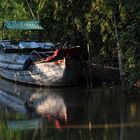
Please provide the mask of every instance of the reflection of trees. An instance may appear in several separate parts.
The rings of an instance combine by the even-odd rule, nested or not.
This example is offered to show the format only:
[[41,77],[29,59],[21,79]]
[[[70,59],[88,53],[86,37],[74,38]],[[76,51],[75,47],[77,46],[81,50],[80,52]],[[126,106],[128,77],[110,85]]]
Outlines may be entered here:
[[[91,122],[98,124],[115,123],[120,122],[120,113],[123,103],[123,98],[121,97],[120,89],[114,88],[101,88],[99,89],[94,89],[90,92],[92,92],[89,98],[89,110],[91,118]],[[119,92],[120,94],[118,94]]]
[[63,94],[65,98],[66,102],[67,109],[68,119],[68,124],[72,125],[71,124],[77,125],[82,124],[87,120],[86,107],[85,108],[86,103],[86,99],[85,96],[86,98],[85,90],[76,88],[69,90],[68,88],[65,92],[67,93],[65,95]]
[[112,87],[108,88],[92,89],[91,93],[89,96],[89,103],[88,101],[89,107],[89,122],[91,123],[91,127],[92,129],[90,131],[92,135],[98,139],[103,139],[112,140],[110,139],[117,140],[123,140],[128,139],[126,140],[132,139],[133,134],[134,136],[135,134],[134,139],[138,140],[136,139],[140,136],[137,132],[137,126],[139,126],[140,124],[136,121],[139,121],[139,117],[137,107],[137,102],[138,96],[130,94],[126,94],[122,93],[120,88]]
[[[8,122],[7,122],[9,118],[10,120],[11,116],[8,110],[8,108],[1,104],[1,101],[0,103],[0,140],[14,140],[12,139],[16,140],[20,140],[20,132],[18,131],[13,131],[9,129],[8,128]],[[13,113],[12,115],[14,115]]]
[[[136,124],[139,119],[140,114],[138,108],[139,104],[139,100],[133,96],[121,94],[121,89],[116,87],[108,88],[97,88],[90,90],[75,87],[71,88],[63,88],[59,89],[55,88],[56,89],[37,88],[29,87],[28,89],[23,86],[13,85],[8,82],[6,83],[0,84],[1,89],[5,89],[7,95],[11,95],[15,97],[18,97],[24,101],[26,100],[31,102],[35,105],[41,104],[42,102],[46,101],[46,98],[51,97],[51,95],[59,101],[63,101],[66,107],[67,111],[67,125],[61,120],[59,120],[61,125],[60,129],[56,129],[55,125],[55,121],[49,121],[46,119],[37,120],[33,120],[33,118],[26,116],[26,117],[22,114],[18,114],[13,111],[11,111],[15,113],[8,113],[11,109],[7,108],[7,115],[3,114],[0,110],[0,120],[2,120],[0,123],[0,129],[2,134],[0,138],[3,138],[5,132],[7,140],[8,135],[15,136],[15,139],[20,139],[20,138],[28,140],[30,138],[38,139],[42,140],[47,139],[55,139],[59,140],[66,139],[77,139],[81,140],[85,139],[108,140],[126,140],[124,139],[131,140],[134,136],[134,140],[136,140],[139,136],[138,132],[139,128],[136,128]],[[12,130],[5,122],[9,124],[9,120],[11,125],[12,123],[17,124],[18,129]],[[39,127],[35,127],[35,124],[39,122],[40,123]],[[4,85],[6,85],[10,88],[4,88]],[[25,125],[27,127],[22,129]],[[22,127],[19,126],[22,125]]]

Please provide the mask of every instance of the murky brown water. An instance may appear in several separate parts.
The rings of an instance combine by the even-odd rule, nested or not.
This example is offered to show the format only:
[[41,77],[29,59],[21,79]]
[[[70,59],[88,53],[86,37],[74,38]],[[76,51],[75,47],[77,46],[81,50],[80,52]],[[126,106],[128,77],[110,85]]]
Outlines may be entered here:
[[[105,87],[101,87],[90,89],[80,87],[58,88],[51,89],[45,88],[29,87],[21,85],[14,84],[10,82],[0,79],[0,140],[140,140],[140,92],[135,92],[124,95],[121,90],[119,86]],[[31,104],[27,104],[32,106],[26,106],[25,102],[30,103]]]

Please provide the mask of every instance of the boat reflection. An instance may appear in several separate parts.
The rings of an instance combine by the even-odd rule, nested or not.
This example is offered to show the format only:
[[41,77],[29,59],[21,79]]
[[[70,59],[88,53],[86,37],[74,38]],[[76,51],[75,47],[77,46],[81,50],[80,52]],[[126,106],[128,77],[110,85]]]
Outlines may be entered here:
[[28,100],[30,101],[27,101],[26,99],[25,105],[24,103],[26,109],[31,113],[32,112],[39,115],[43,117],[48,117],[46,118],[50,119],[52,115],[54,117],[59,117],[64,119],[67,120],[67,112],[66,105],[65,105],[63,97],[58,95],[59,94],[51,93],[44,94],[40,93],[33,93]]
[[[53,126],[49,126],[51,127],[60,128],[63,124],[63,127],[70,124],[78,124],[82,123],[83,119],[83,118],[79,116],[83,116],[85,110],[84,109],[85,101],[84,94],[85,96],[84,91],[78,89],[73,87],[74,88],[54,88],[54,89],[26,86],[19,84],[14,83],[2,79],[1,81],[0,79],[0,101],[3,105],[8,107],[8,110],[14,110],[21,113],[25,115],[27,119],[22,122],[18,120],[18,121],[14,120],[10,123],[8,124],[12,124],[12,127],[15,126],[15,128],[19,126],[19,128],[25,128],[20,126],[21,123],[24,127],[23,123],[27,124],[24,126],[28,126],[31,125],[32,120],[39,118],[39,121],[43,121],[43,122],[47,123],[53,122]],[[41,122],[39,123],[36,119],[34,124],[41,124],[43,123]],[[32,126],[31,126],[27,128],[32,128]],[[40,125],[38,126],[41,127]]]

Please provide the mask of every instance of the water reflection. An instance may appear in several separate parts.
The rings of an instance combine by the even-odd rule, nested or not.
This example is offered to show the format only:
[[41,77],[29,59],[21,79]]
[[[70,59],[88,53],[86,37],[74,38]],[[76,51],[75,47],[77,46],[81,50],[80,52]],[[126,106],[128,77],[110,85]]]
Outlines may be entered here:
[[114,86],[110,87],[106,87],[94,88],[90,90],[83,88],[78,88],[74,87],[68,88],[58,88],[52,89],[32,87],[26,87],[22,85],[18,85],[4,80],[0,80],[0,139],[4,139],[8,140],[13,138],[18,140],[23,139],[23,140],[34,139],[40,140],[51,139],[76,139],[87,140],[91,139],[102,140],[131,140],[133,137],[133,140],[138,140],[140,136],[139,132],[140,130],[140,96],[137,92],[124,95],[119,87]]
[[[59,122],[61,119],[65,121],[66,123],[67,119],[67,111],[65,103],[63,98],[62,95],[55,93],[53,90],[40,88],[26,87],[21,85],[17,85],[7,81],[2,80],[0,86],[0,102],[6,107],[11,111],[12,110],[20,112],[25,115],[31,118],[43,118],[39,120],[39,121],[43,121],[47,119],[47,121],[54,121],[55,123],[56,128],[59,128],[60,126]],[[23,121],[24,125],[26,124],[27,127],[32,124],[34,125],[37,121],[25,120],[27,121]],[[21,128],[19,124],[21,123],[19,123],[13,123],[12,121],[12,127],[14,127],[14,124],[16,124],[15,127],[15,129],[18,125],[20,130]],[[7,88],[4,87],[7,86]]]

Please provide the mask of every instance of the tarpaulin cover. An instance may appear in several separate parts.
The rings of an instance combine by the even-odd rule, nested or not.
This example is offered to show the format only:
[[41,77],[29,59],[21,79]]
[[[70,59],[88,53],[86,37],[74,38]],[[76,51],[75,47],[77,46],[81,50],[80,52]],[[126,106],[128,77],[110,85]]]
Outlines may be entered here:
[[40,24],[39,21],[5,21],[3,25],[4,30],[5,29],[16,30],[43,30],[43,28]]

